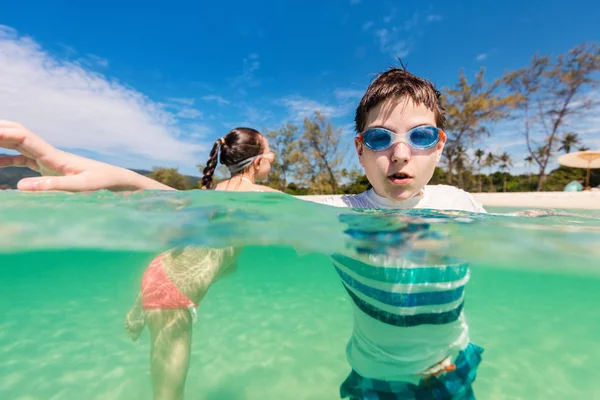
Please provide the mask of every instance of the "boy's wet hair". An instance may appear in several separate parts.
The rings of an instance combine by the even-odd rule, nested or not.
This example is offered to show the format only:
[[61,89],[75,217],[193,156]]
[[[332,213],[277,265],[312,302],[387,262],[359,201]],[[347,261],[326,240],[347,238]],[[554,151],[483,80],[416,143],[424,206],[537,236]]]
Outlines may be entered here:
[[444,129],[446,121],[445,111],[441,104],[441,94],[430,81],[419,77],[408,72],[400,60],[400,68],[393,66],[387,71],[378,75],[376,79],[370,84],[366,92],[362,98],[356,110],[355,121],[355,128],[357,133],[363,132],[366,127],[367,116],[370,110],[383,101],[390,99],[400,99],[408,97],[417,105],[423,104],[435,113],[436,124],[438,128]]
[[[233,129],[223,137],[216,141],[209,155],[209,158],[203,171],[202,184],[202,189],[208,189],[212,186],[213,175],[217,165],[217,158],[219,158],[220,163],[226,166],[230,166],[238,163],[246,159],[262,154],[265,149],[264,139],[261,133],[251,128],[242,128]],[[220,158],[219,155],[219,148],[220,150]]]

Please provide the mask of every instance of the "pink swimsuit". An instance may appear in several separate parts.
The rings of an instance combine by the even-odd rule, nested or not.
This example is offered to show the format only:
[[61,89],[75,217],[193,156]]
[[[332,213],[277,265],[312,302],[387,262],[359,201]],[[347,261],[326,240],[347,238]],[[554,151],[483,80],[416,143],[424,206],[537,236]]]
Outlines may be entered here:
[[161,253],[152,261],[142,277],[141,285],[142,301],[143,308],[146,310],[159,309],[175,309],[186,308],[192,310],[199,305],[194,303],[185,295],[180,291],[170,279],[164,267],[163,256]]

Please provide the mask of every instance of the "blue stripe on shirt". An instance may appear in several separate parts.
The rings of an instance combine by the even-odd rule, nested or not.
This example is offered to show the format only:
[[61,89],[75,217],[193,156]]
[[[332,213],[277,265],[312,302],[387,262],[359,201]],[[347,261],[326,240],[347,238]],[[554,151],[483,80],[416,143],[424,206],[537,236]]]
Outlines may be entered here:
[[465,263],[456,265],[447,265],[435,267],[419,267],[415,268],[395,267],[382,267],[370,265],[338,253],[331,256],[333,260],[359,275],[366,278],[379,281],[402,284],[417,284],[437,282],[450,282],[462,279],[467,275],[469,265]]
[[412,307],[432,305],[438,305],[450,303],[459,300],[463,294],[464,286],[460,286],[454,289],[443,291],[437,291],[409,293],[398,293],[381,290],[364,284],[358,281],[349,275],[345,273],[336,267],[338,273],[342,279],[347,285],[369,297],[388,305],[400,307]]
[[428,313],[413,315],[398,315],[386,312],[362,300],[352,292],[352,291],[345,287],[350,296],[359,309],[371,317],[381,322],[392,325],[402,327],[410,327],[427,324],[432,325],[438,325],[447,324],[455,321],[458,319],[463,308],[464,302],[461,302],[459,306],[453,310],[439,313]]

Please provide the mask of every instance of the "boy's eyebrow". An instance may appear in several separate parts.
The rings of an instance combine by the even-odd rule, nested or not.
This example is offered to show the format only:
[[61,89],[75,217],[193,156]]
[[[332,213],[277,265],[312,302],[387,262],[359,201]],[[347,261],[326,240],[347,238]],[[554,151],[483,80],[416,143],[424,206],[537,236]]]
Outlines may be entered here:
[[391,125],[382,124],[378,124],[376,125],[368,126],[365,130],[365,131],[371,129],[380,128],[385,129],[391,131],[395,133],[398,133],[398,129],[395,127]]
[[[391,131],[395,133],[399,133],[399,129],[391,125],[381,124],[376,124],[378,125],[368,126],[365,130],[365,131],[370,129],[379,128],[385,129]],[[420,123],[408,129],[405,133],[409,131],[418,127],[425,126],[436,126],[429,123]]]

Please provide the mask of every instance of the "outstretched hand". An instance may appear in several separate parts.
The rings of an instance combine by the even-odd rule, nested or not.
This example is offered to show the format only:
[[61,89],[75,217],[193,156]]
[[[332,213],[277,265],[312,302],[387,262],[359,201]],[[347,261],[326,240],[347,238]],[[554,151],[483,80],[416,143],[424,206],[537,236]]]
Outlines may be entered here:
[[174,190],[167,186],[129,170],[82,157],[57,149],[38,136],[21,125],[10,121],[0,120],[0,148],[10,149],[18,151],[20,155],[0,156],[0,168],[9,166],[26,167],[41,173],[42,177],[35,177],[25,178],[18,182],[18,189],[24,191],[66,191],[75,192],[90,191],[102,189],[119,190],[154,189]]

